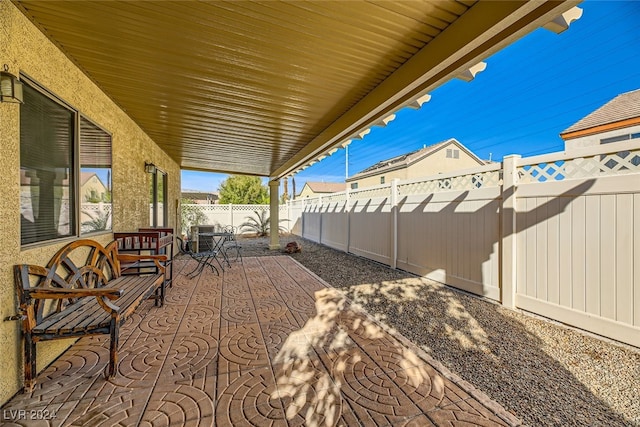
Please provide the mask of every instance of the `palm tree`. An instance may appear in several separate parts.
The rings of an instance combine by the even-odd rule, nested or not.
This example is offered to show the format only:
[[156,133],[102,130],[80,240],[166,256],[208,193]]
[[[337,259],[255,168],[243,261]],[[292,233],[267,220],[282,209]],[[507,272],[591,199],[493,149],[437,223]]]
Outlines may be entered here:
[[81,224],[84,228],[84,232],[88,232],[99,231],[107,230],[109,226],[110,211],[106,210],[104,211],[99,211],[93,215],[89,212],[85,211],[84,212],[90,219],[89,221],[85,221]]
[[[268,235],[270,230],[270,216],[267,216],[267,210],[261,211],[254,211],[255,216],[246,217],[247,221],[246,221],[240,225],[241,230],[254,232],[259,237],[263,237]],[[278,231],[287,231],[284,227],[280,226]],[[279,222],[285,221],[284,219]]]

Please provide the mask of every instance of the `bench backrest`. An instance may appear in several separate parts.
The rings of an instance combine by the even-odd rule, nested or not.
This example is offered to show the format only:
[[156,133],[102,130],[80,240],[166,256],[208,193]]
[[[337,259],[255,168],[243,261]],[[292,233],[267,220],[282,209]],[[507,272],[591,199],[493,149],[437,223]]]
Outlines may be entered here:
[[25,291],[31,288],[64,288],[68,289],[89,288],[96,288],[104,286],[107,282],[120,276],[120,267],[117,255],[117,242],[112,242],[105,248],[100,243],[87,239],[80,239],[66,245],[53,256],[46,267],[22,264],[14,266],[14,277],[20,303],[22,310],[33,311],[37,324],[51,312],[59,312],[69,305],[75,303],[75,299],[60,299],[52,301],[35,300],[31,302]]

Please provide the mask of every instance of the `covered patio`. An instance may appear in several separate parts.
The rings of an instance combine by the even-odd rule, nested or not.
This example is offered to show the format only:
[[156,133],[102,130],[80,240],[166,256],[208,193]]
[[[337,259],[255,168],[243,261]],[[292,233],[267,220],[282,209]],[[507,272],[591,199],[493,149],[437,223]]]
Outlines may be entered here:
[[[478,425],[519,425],[519,420],[467,382],[463,381],[398,333],[386,330],[363,310],[351,304],[342,292],[332,287],[289,256],[246,257],[243,263],[236,263],[219,277],[208,269],[193,280],[179,273],[163,307],[157,308],[150,303],[125,325],[121,340],[121,357],[118,376],[112,381],[104,380],[104,372],[108,358],[108,341],[102,337],[81,339],[39,375],[34,393],[18,395],[3,408],[3,421],[29,425],[50,425],[97,426],[101,425],[280,426],[345,426],[454,425],[456,421]],[[178,271],[189,268],[193,260],[182,258],[176,261]]]
[[[517,422],[403,340],[388,334],[322,281],[287,258],[247,259],[220,278],[208,271],[192,281],[180,276],[169,293],[167,305],[130,320],[121,341],[120,374],[114,382],[105,382],[102,375],[107,349],[101,338],[64,342],[40,344],[38,366],[44,368],[36,392],[24,395],[22,340],[12,266],[25,263],[43,265],[66,243],[85,236],[107,245],[116,233],[154,226],[180,228],[180,170],[198,170],[269,177],[272,212],[277,212],[279,182],[367,134],[372,126],[386,126],[403,107],[418,108],[428,101],[430,92],[453,78],[471,81],[487,57],[541,26],[559,32],[569,27],[577,1],[525,1],[479,2],[474,0],[405,2],[54,2],[34,0],[0,0],[0,57],[11,86],[19,80],[32,98],[23,103],[0,103],[0,144],[3,148],[0,216],[3,220],[0,304],[5,320],[0,327],[6,350],[0,353],[0,400],[5,414],[19,424],[36,425],[35,415],[44,424],[60,425],[217,423],[265,425],[265,417],[275,425],[382,425],[446,423],[449,417],[468,417],[481,424]],[[82,230],[80,182],[83,166],[104,168],[112,183],[103,204],[108,205],[109,221],[99,230]],[[41,134],[28,135],[27,108],[40,112],[39,105],[52,105]],[[88,161],[82,155],[101,147],[109,156],[104,162]],[[36,217],[29,203],[43,207],[38,229],[25,238]],[[83,135],[96,131],[108,144],[88,139],[81,145]],[[25,162],[25,153],[45,153],[32,163]],[[273,233],[270,247],[279,248],[278,234]],[[64,162],[47,154],[60,150]],[[278,215],[271,215],[272,229],[277,229]],[[149,219],[149,193],[155,213]]]

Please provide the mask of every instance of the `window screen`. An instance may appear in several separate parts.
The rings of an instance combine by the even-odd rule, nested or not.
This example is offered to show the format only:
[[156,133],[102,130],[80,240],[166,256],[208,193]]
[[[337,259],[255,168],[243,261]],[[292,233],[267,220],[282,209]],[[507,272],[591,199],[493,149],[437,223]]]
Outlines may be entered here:
[[74,200],[75,177],[73,170],[74,112],[46,96],[25,83],[23,89],[24,102],[20,108],[20,157],[21,243],[26,244],[74,235],[76,222]]

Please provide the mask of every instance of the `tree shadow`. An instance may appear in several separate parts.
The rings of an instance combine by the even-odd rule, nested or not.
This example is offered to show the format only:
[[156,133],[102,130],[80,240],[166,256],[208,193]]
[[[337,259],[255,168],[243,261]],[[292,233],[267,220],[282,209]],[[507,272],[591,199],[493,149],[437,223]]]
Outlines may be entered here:
[[[474,425],[520,425],[516,417],[486,402],[482,393],[470,386],[463,390],[452,380],[455,376],[440,367],[436,370],[421,350],[396,338],[377,321],[371,317],[357,305],[352,305],[343,292],[332,287],[315,292],[315,315],[309,318],[301,329],[291,332],[272,361],[277,387],[270,398],[282,400],[286,417],[290,424],[310,427],[363,424],[403,425],[412,420],[419,424],[423,420],[430,425],[438,425],[443,412],[450,412]],[[365,384],[374,385],[370,389]]]
[[[305,242],[305,252],[294,257],[329,283],[345,291],[348,298],[361,305],[380,320],[418,345],[448,368],[479,388],[530,425],[640,425],[640,408],[637,397],[640,389],[640,354],[623,347],[609,344],[599,339],[497,305],[427,279],[421,279],[399,270],[393,270],[375,262],[320,246],[314,247]],[[501,215],[514,213],[499,211],[499,200],[490,200],[478,208],[460,209],[461,204],[468,200],[471,192],[463,192],[452,201],[442,202],[443,208],[427,209],[435,201],[434,194],[409,204],[406,198],[399,202],[399,217],[420,214],[419,221],[436,224],[430,231],[442,235],[445,227],[464,230],[479,216],[493,217],[495,229],[491,230],[493,239],[479,238],[465,241],[463,232],[451,242],[439,239],[445,245],[433,251],[426,273],[443,271],[443,282],[456,276],[461,287],[480,295],[486,295],[483,282],[487,273],[486,264],[500,259]],[[527,212],[525,220],[519,219],[513,232],[522,232],[549,218],[564,212],[574,197],[584,194],[593,186],[595,180],[587,180]],[[471,245],[466,254],[464,274],[452,274],[449,262],[461,254],[451,250],[453,245]],[[410,230],[407,239],[430,239],[429,234]],[[380,206],[367,205],[367,209],[358,215],[364,219],[368,210],[382,213]],[[331,252],[331,264],[322,255]],[[399,253],[407,242],[399,241]]]
[[[386,282],[348,286],[343,288],[348,298],[361,305],[379,320],[409,339],[457,374],[490,396],[529,425],[583,425],[618,426],[631,425],[639,420],[626,419],[614,410],[583,383],[565,362],[553,356],[553,347],[557,345],[568,351],[573,351],[578,364],[598,364],[595,372],[608,369],[609,357],[625,357],[631,361],[627,366],[640,366],[640,355],[605,343],[597,339],[510,310],[431,281],[413,277]],[[640,385],[638,374],[628,374],[631,390],[626,394],[630,400]]]

